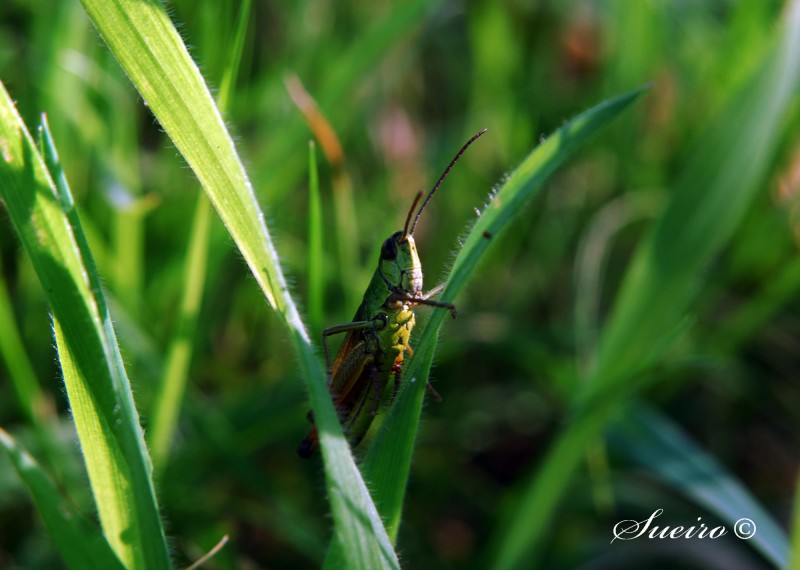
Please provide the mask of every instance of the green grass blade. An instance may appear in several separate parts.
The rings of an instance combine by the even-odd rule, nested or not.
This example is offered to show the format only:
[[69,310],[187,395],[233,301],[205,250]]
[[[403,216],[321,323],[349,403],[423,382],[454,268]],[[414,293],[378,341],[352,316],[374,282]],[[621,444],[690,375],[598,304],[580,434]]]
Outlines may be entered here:
[[[607,101],[578,116],[563,126],[534,150],[512,174],[489,203],[467,236],[463,247],[456,258],[441,298],[443,302],[452,302],[471,276],[480,258],[496,237],[524,207],[553,172],[574,152],[602,127],[612,120],[643,93],[642,88]],[[373,495],[392,537],[396,537],[427,378],[435,349],[438,333],[447,311],[434,311],[420,337],[419,343],[404,375],[407,379],[375,441],[364,459],[363,470],[365,477],[372,482]]]
[[[185,263],[181,305],[175,332],[168,351],[163,376],[155,402],[149,442],[151,446],[155,471],[159,474],[166,464],[184,397],[195,341],[194,333],[196,329],[205,285],[212,218],[213,213],[207,197],[200,192],[197,198]],[[220,110],[224,112],[227,108],[240,64],[250,11],[250,1],[246,0],[240,7],[233,44],[223,78],[218,100]]]
[[792,17],[778,49],[769,53],[765,62],[706,133],[676,184],[669,206],[635,257],[623,283],[611,318],[604,331],[590,390],[602,391],[615,384],[625,382],[653,357],[653,348],[666,331],[674,328],[691,299],[697,276],[712,256],[717,253],[730,237],[755,197],[779,142],[786,110],[795,93],[800,72],[800,10],[794,9],[788,13]]
[[40,386],[24,345],[14,315],[11,300],[5,280],[0,275],[0,329],[3,333],[0,337],[0,355],[6,367],[20,407],[29,421],[39,429],[43,427],[50,407],[46,402],[45,396]]
[[152,452],[154,467],[157,473],[161,472],[166,463],[184,395],[194,346],[194,334],[200,309],[205,282],[210,230],[212,219],[212,209],[207,197],[198,193],[185,265],[183,293],[176,331],[169,348],[158,395],[155,401],[149,439]]
[[728,318],[722,327],[721,334],[715,340],[715,347],[720,350],[727,351],[742,344],[768,323],[770,319],[793,299],[800,288],[800,258],[796,257],[788,260],[785,265],[774,272],[765,282],[762,289],[750,296],[746,305]]
[[323,302],[325,284],[325,279],[323,247],[323,221],[316,153],[316,148],[313,141],[309,141],[309,182],[308,215],[308,251],[307,267],[308,289],[308,311],[311,330],[316,334],[322,334]]
[[787,567],[789,547],[785,533],[739,481],[733,478],[715,458],[707,453],[690,439],[679,427],[657,411],[643,405],[633,407],[621,423],[613,427],[612,436],[616,435],[618,452],[628,457],[672,486],[678,491],[714,513],[723,521],[728,529],[732,529],[739,519],[746,517],[754,521],[757,531],[746,543],[758,550],[776,567]]
[[311,404],[320,433],[329,499],[331,503],[337,536],[348,545],[347,564],[354,568],[397,567],[397,558],[344,438],[326,386],[322,367],[311,346],[307,332],[288,289],[277,255],[249,181],[219,112],[197,68],[159,1],[84,0],[83,4],[99,32],[162,126],[197,176],[223,222],[232,236],[270,304],[280,317],[299,356],[302,373],[307,381]]
[[781,135],[783,118],[796,91],[800,64],[800,5],[796,1],[787,12],[787,18],[775,48],[767,53],[758,68],[706,132],[677,184],[669,205],[652,232],[643,242],[629,268],[608,323],[604,328],[597,363],[587,380],[587,390],[580,398],[573,420],[560,435],[529,487],[515,503],[515,511],[509,522],[497,535],[498,546],[495,567],[501,569],[529,567],[544,539],[554,512],[586,450],[631,393],[640,387],[630,378],[650,365],[676,336],[682,325],[682,317],[698,285],[697,279],[706,263],[727,241],[756,194]]
[[0,357],[4,362],[19,405],[29,422],[33,425],[44,465],[59,479],[63,474],[61,467],[59,444],[55,437],[56,413],[53,401],[42,389],[37,378],[27,350],[22,340],[18,324],[15,317],[11,299],[5,280],[0,275],[0,351]]
[[65,563],[71,570],[108,570],[123,569],[124,567],[102,535],[77,513],[70,503],[64,500],[46,473],[26,451],[4,430],[0,427],[0,445],[7,454],[19,476],[23,480]]
[[67,186],[46,127],[43,132],[44,160],[40,155],[4,87],[0,85],[0,137],[3,159],[0,163],[0,193],[12,222],[35,269],[52,309],[64,379],[104,533],[118,557],[130,568],[171,568],[156,503],[149,463],[137,414],[95,268],[88,251]]

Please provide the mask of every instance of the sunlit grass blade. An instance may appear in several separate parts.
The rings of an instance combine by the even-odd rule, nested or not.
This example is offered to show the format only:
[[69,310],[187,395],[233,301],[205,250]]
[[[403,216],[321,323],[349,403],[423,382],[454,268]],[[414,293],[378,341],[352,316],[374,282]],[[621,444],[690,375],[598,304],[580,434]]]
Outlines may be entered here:
[[759,189],[782,133],[783,119],[796,91],[800,69],[800,3],[791,3],[776,46],[766,54],[756,72],[747,80],[706,131],[678,181],[668,207],[639,248],[627,272],[610,317],[603,330],[596,365],[587,376],[584,393],[579,396],[572,422],[563,430],[526,491],[517,501],[509,523],[498,531],[496,569],[529,567],[541,546],[553,514],[587,448],[630,395],[641,387],[634,378],[657,359],[687,324],[683,317],[699,286],[703,268],[731,236]]
[[0,138],[3,142],[0,166],[0,192],[9,216],[38,276],[51,307],[64,380],[104,534],[120,560],[129,568],[169,568],[170,564],[155,498],[149,462],[137,414],[95,268],[88,251],[71,197],[46,126],[42,130],[42,145],[45,157],[41,157],[4,87],[0,87]]
[[98,530],[90,525],[59,493],[56,487],[45,472],[27,452],[4,430],[0,427],[0,445],[9,457],[15,469],[27,488],[65,564],[72,570],[121,570],[125,568]]
[[789,549],[786,535],[773,519],[750,494],[746,488],[729,474],[717,460],[698,446],[671,421],[654,410],[640,404],[630,409],[625,419],[613,428],[611,433],[617,451],[667,483],[681,493],[718,516],[728,529],[732,532],[737,522],[745,516],[755,523],[756,532],[748,540],[748,544],[758,550],[776,567],[787,567]]
[[[639,89],[607,101],[578,116],[559,129],[533,151],[511,175],[489,202],[467,236],[462,248],[458,253],[441,298],[442,302],[451,302],[471,277],[480,258],[499,234],[526,205],[552,173],[574,152],[602,127],[606,125],[642,94],[643,90]],[[446,311],[433,311],[423,331],[404,377],[409,380],[404,383],[398,398],[365,458],[362,469],[366,478],[372,482],[373,495],[392,537],[396,537],[426,383],[436,345],[438,332],[446,316]]]
[[[46,120],[43,115],[39,133],[40,152],[53,183],[53,188],[75,247],[67,258],[76,287],[82,293],[84,305],[75,312],[59,313],[51,296],[54,332],[63,376],[97,506],[105,536],[118,556],[131,568],[171,568],[152,478],[152,467],[129,383],[98,273]],[[84,289],[78,285],[78,275],[74,269],[80,270]],[[92,317],[94,327],[87,327],[87,317]],[[66,248],[72,245],[68,242],[59,245]],[[101,350],[104,359],[97,361]]]
[[83,4],[101,35],[164,129],[195,173],[223,222],[232,236],[270,304],[280,318],[299,356],[301,371],[307,382],[311,404],[320,433],[328,493],[335,523],[335,533],[348,545],[347,562],[353,568],[397,567],[397,558],[344,438],[327,389],[321,365],[311,346],[307,332],[291,296],[278,257],[247,176],[219,112],[197,68],[160,2],[127,0],[84,0]]

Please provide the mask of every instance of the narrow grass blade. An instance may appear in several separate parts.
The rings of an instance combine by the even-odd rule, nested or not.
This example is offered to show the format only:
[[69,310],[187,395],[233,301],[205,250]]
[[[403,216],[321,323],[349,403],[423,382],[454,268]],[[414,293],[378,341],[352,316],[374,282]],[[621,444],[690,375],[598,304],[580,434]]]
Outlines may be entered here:
[[4,279],[0,275],[0,328],[3,332],[0,336],[0,355],[4,362],[21,410],[30,422],[39,429],[44,427],[44,422],[48,417],[52,418],[52,408],[47,402],[43,391],[40,386],[25,348],[16,322],[7,286]]
[[299,356],[301,370],[307,382],[311,404],[320,433],[328,494],[331,503],[337,536],[348,545],[347,562],[351,568],[398,567],[397,558],[344,438],[326,386],[321,364],[313,350],[304,324],[291,297],[273,244],[249,181],[219,112],[197,68],[160,2],[156,0],[83,0],[83,4],[99,32],[164,129],[195,173],[223,222],[232,236],[270,304],[280,317]]
[[0,357],[4,362],[19,405],[23,413],[34,428],[43,463],[54,475],[57,479],[63,475],[59,447],[55,434],[57,416],[53,401],[41,387],[35,373],[26,348],[22,340],[18,324],[15,318],[11,300],[5,280],[0,275],[0,351]]
[[0,84],[0,135],[2,158],[0,162],[0,192],[9,216],[34,267],[53,311],[54,325],[65,384],[105,536],[119,558],[129,568],[171,568],[152,483],[149,462],[137,414],[97,275],[48,131],[44,125],[42,140],[45,157],[41,157],[4,87]]
[[611,435],[617,451],[666,482],[678,491],[716,514],[731,531],[740,519],[748,518],[754,522],[757,531],[746,543],[759,551],[776,567],[787,567],[789,549],[786,535],[773,519],[750,494],[746,488],[729,474],[719,462],[696,444],[675,424],[655,410],[641,404],[632,407],[623,421],[613,427]]
[[173,437],[185,391],[194,345],[194,334],[200,309],[205,282],[210,229],[212,220],[212,209],[207,197],[198,193],[185,265],[183,293],[176,331],[170,344],[166,359],[163,375],[155,402],[149,438],[155,471],[159,473],[165,466]]
[[[200,193],[197,198],[185,263],[181,304],[176,327],[167,355],[166,364],[155,402],[149,440],[151,447],[155,472],[159,473],[166,464],[184,397],[195,341],[194,334],[204,291],[213,211],[206,195]],[[219,93],[219,109],[224,112],[228,105],[240,64],[250,11],[250,0],[245,0],[240,7],[233,43]]]
[[497,556],[494,567],[500,569],[530,567],[541,547],[554,512],[586,450],[628,398],[640,385],[631,379],[649,365],[671,344],[681,327],[684,314],[696,291],[703,268],[728,240],[759,189],[782,132],[782,121],[796,91],[800,72],[800,3],[792,2],[774,48],[768,52],[757,69],[706,131],[679,180],[667,209],[641,245],[626,274],[611,316],[603,331],[597,363],[588,376],[584,393],[579,396],[573,419],[558,438],[526,491],[517,501],[509,522],[497,535]]
[[69,502],[60,495],[56,487],[45,472],[27,452],[4,430],[0,427],[0,445],[9,457],[14,467],[30,493],[37,508],[59,552],[68,568],[75,570],[122,570],[124,567],[102,535],[78,514]]
[[308,311],[311,330],[316,334],[322,332],[323,300],[325,285],[325,277],[323,249],[322,211],[316,153],[316,147],[313,141],[309,141],[309,186],[308,209],[308,255],[307,264],[308,292]]
[[[617,116],[644,92],[641,88],[605,102],[576,117],[558,130],[534,150],[512,174],[490,201],[466,238],[463,248],[459,251],[441,298],[442,302],[451,302],[471,277],[480,258],[496,237],[526,205],[552,173],[593,135]],[[364,476],[372,482],[373,495],[392,537],[396,537],[426,383],[436,345],[438,333],[447,311],[434,311],[421,335],[405,376],[407,380],[363,463]]]
[[[346,167],[345,155],[335,130],[328,119],[296,75],[288,75],[285,80],[286,87],[293,101],[304,117],[319,144],[331,168],[331,180],[333,204],[335,215],[335,238],[339,281],[343,284],[356,277],[361,271],[358,261],[358,252],[359,234],[352,181]],[[356,306],[360,301],[361,293],[353,287],[343,286],[344,306]]]
[[728,318],[722,326],[721,334],[715,340],[715,348],[724,352],[729,352],[750,338],[768,322],[783,307],[793,300],[800,289],[800,256],[791,259],[768,278],[761,289],[750,296],[744,306]]

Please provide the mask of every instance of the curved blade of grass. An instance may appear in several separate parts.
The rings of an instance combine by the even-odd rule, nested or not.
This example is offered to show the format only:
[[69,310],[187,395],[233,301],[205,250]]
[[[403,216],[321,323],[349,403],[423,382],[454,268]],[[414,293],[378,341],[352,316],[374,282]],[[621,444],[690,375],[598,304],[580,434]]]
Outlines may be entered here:
[[347,563],[350,568],[398,567],[397,558],[344,438],[331,400],[328,393],[321,365],[313,350],[304,324],[291,297],[273,244],[249,181],[219,112],[197,68],[159,0],[83,0],[83,5],[109,48],[196,175],[241,252],[271,306],[280,317],[299,356],[302,373],[307,382],[311,405],[320,433],[328,496],[331,503],[337,537],[347,544]]
[[48,131],[43,129],[44,160],[40,155],[4,87],[0,85],[0,193],[12,222],[36,271],[53,312],[57,343],[66,387],[104,534],[120,560],[129,568],[171,568],[155,497],[148,458],[137,414],[97,275]]
[[[441,298],[442,302],[451,302],[468,281],[481,257],[493,240],[525,206],[552,173],[574,152],[602,127],[610,122],[643,93],[645,89],[637,89],[621,96],[608,100],[578,116],[563,126],[536,148],[510,176],[490,202],[471,230],[456,258]],[[392,407],[361,467],[365,477],[372,482],[373,496],[392,537],[396,537],[426,383],[436,345],[439,330],[445,317],[446,311],[433,311],[424,329],[404,377],[409,379],[403,386],[396,402]]]
[[703,267],[729,238],[758,191],[782,132],[782,119],[795,95],[800,74],[800,2],[792,2],[775,48],[768,51],[757,70],[704,134],[677,185],[668,207],[639,249],[626,274],[611,316],[603,331],[598,359],[585,384],[587,390],[579,396],[573,420],[561,433],[526,492],[514,502],[516,508],[508,524],[495,536],[498,543],[495,569],[530,568],[544,539],[555,509],[588,447],[641,384],[631,379],[654,361],[674,339],[697,286]]
[[678,180],[668,208],[638,251],[626,275],[611,318],[604,331],[592,384],[586,398],[595,390],[601,392],[612,385],[624,382],[646,362],[653,359],[652,348],[664,331],[674,327],[691,300],[697,277],[703,267],[730,237],[758,191],[782,132],[782,120],[798,86],[800,71],[800,4],[794,1],[780,44],[768,53],[761,67],[737,95],[698,145],[696,152]]
[[18,474],[26,486],[59,552],[67,566],[73,570],[93,569],[100,570],[122,570],[124,567],[102,535],[77,513],[69,502],[64,500],[46,473],[26,451],[4,430],[0,427],[0,444],[10,459]]
[[740,518],[747,517],[755,523],[758,532],[747,542],[763,554],[775,567],[787,567],[789,549],[786,535],[773,519],[738,481],[714,458],[697,445],[675,424],[667,417],[652,408],[640,404],[631,408],[625,419],[614,427],[611,433],[616,450],[672,486],[678,491],[714,513],[731,529]]

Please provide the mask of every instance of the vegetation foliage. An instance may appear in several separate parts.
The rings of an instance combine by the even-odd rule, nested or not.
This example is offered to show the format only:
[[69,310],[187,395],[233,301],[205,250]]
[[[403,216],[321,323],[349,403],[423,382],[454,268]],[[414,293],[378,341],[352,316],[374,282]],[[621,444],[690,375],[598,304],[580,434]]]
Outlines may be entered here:
[[[410,568],[711,567],[731,558],[755,568],[800,565],[798,326],[798,126],[795,97],[800,85],[800,2],[489,2],[235,2],[135,0],[9,1],[0,10],[0,449],[0,568],[169,568],[190,566],[228,537],[204,568],[292,567]],[[415,193],[430,186],[465,139],[485,126],[490,131],[464,155],[426,211],[415,234],[428,287],[444,283],[441,300],[458,305],[458,319],[421,306],[402,385],[359,449],[349,450],[326,389],[319,343],[322,328],[351,320],[385,238],[400,227]],[[663,508],[659,524],[726,526],[722,540],[611,540],[618,521],[644,519]],[[302,462],[294,451],[306,431],[309,402],[321,434],[321,457]],[[747,542],[732,534],[742,516],[753,520],[758,532]],[[444,400],[424,406],[428,378]]]

